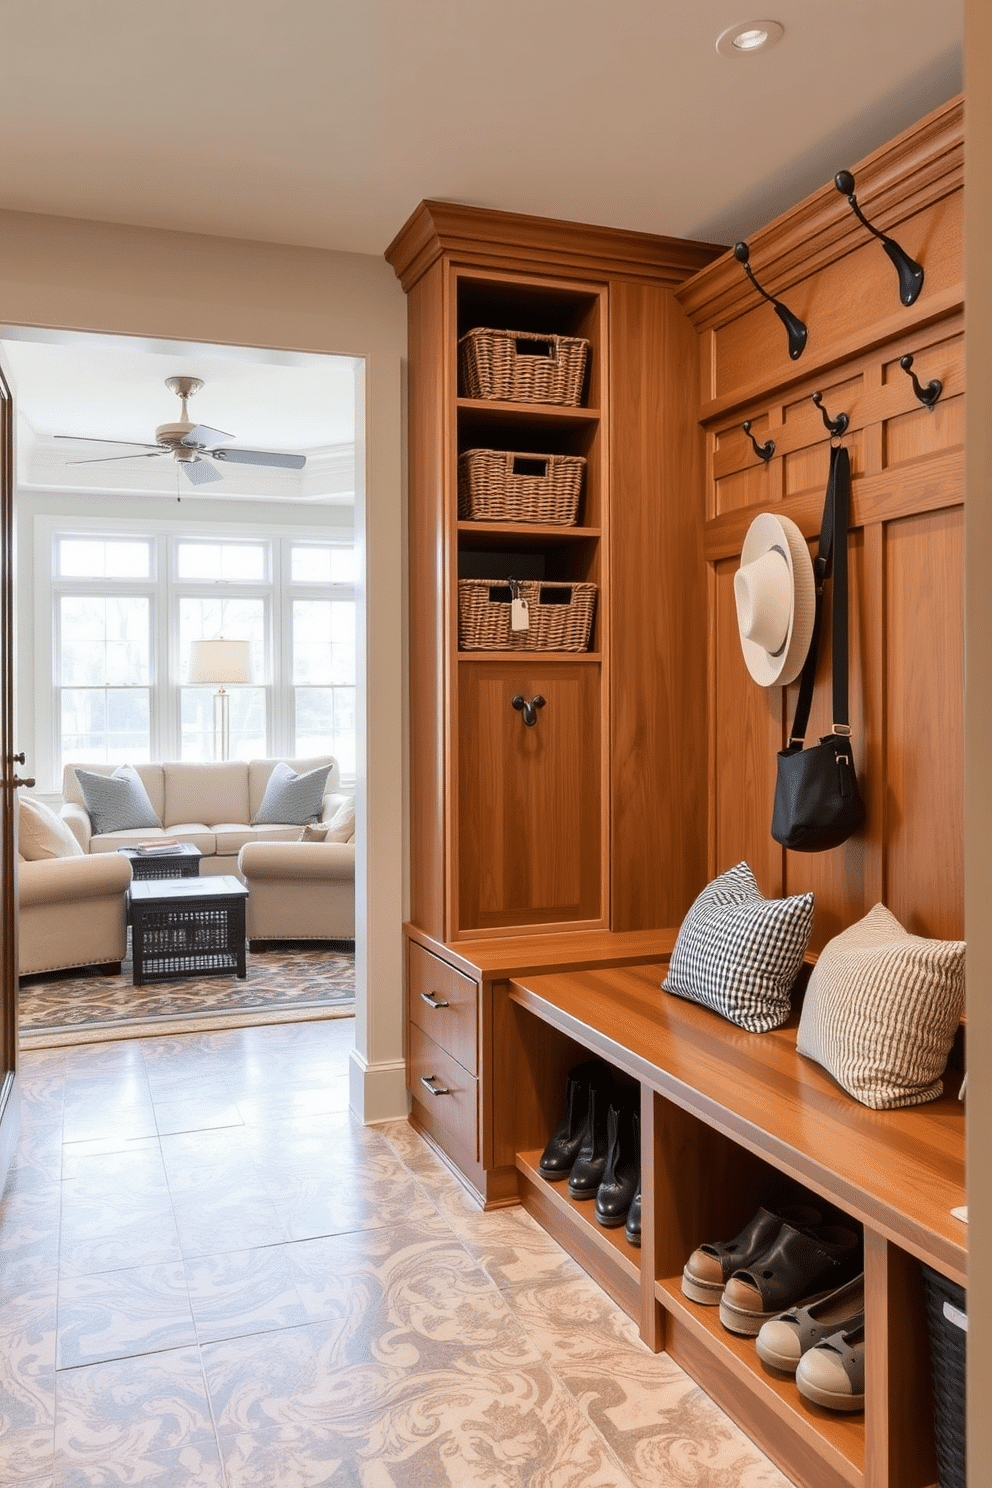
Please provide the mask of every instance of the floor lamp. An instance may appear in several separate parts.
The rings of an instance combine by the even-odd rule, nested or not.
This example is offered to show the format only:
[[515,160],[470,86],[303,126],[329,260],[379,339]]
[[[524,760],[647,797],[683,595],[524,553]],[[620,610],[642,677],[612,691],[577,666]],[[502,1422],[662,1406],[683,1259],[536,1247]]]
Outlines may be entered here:
[[214,696],[214,757],[227,761],[230,747],[229,695],[224,685],[251,683],[250,644],[247,640],[200,640],[192,642],[189,673],[189,681],[193,684],[220,684]]

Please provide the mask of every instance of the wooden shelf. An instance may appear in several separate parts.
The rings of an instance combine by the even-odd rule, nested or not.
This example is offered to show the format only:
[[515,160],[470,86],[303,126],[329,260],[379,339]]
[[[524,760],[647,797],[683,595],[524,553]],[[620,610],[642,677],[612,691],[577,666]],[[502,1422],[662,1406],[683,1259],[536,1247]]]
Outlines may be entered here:
[[543,542],[550,540],[571,541],[585,539],[599,539],[602,535],[602,528],[587,526],[566,526],[559,524],[497,523],[466,520],[457,522],[458,535],[478,535],[482,537],[498,537],[501,541],[528,544],[539,538]]
[[537,403],[522,403],[482,400],[459,397],[455,406],[460,414],[468,414],[482,422],[490,421],[496,424],[507,422],[548,426],[562,428],[572,428],[578,425],[593,425],[599,423],[601,416],[600,409]]
[[552,663],[599,663],[603,659],[600,652],[518,651],[483,651],[459,651],[457,654],[459,662],[496,662],[525,663],[529,665]]
[[569,1196],[567,1182],[551,1184],[541,1176],[538,1166],[542,1154],[539,1150],[516,1154],[516,1165],[521,1177],[521,1202],[527,1210],[583,1267],[629,1316],[636,1320],[639,1315],[641,1286],[640,1251],[626,1240],[624,1226],[609,1230],[596,1222],[594,1201],[576,1201]]
[[681,1362],[680,1353],[689,1353],[684,1366],[693,1374],[691,1352],[678,1349],[679,1334],[683,1331],[705,1348],[707,1364],[702,1385],[713,1394],[715,1374],[723,1377],[724,1389],[733,1397],[735,1418],[745,1423],[756,1407],[780,1420],[809,1453],[840,1482],[862,1488],[865,1454],[864,1412],[848,1414],[828,1411],[804,1399],[791,1377],[767,1371],[756,1353],[754,1340],[729,1333],[719,1321],[719,1308],[697,1306],[683,1296],[678,1278],[657,1281],[655,1289],[657,1299],[676,1325],[665,1330],[671,1335],[668,1351]]

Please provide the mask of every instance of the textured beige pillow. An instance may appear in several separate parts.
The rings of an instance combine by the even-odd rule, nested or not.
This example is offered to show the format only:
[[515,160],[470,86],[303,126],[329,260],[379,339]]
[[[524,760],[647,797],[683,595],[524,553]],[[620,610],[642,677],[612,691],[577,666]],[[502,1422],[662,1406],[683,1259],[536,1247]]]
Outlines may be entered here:
[[22,796],[19,800],[18,833],[19,853],[27,860],[32,861],[83,855],[83,850],[67,824],[44,804]]
[[353,839],[355,827],[355,802],[354,797],[349,797],[342,804],[328,825],[327,841],[346,842]]
[[887,908],[878,903],[862,920],[830,941],[821,952],[807,988],[797,1038],[797,1051],[825,1067],[845,1090],[861,1103],[876,1110],[909,1106],[935,1099],[942,1093],[942,1076],[964,1005],[965,942],[926,939],[909,934]]
[[323,842],[327,836],[328,830],[328,826],[323,824],[308,824],[302,828],[300,835],[298,840],[302,842]]

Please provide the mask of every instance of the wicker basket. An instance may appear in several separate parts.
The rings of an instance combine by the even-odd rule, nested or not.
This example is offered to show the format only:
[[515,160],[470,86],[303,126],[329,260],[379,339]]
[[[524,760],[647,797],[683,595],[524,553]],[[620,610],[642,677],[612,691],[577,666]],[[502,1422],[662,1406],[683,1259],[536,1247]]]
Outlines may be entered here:
[[[531,581],[511,581],[480,579],[458,580],[459,626],[459,646],[461,650],[584,651],[588,649],[597,593],[596,584]],[[528,605],[529,628],[525,631],[513,631],[511,627],[511,602],[514,590]]]
[[487,449],[472,449],[459,456],[458,512],[459,518],[477,521],[539,523],[559,525],[575,525],[586,461],[582,456],[542,455]]
[[933,1381],[935,1444],[940,1488],[966,1488],[965,1428],[966,1298],[964,1290],[929,1267],[922,1266]]
[[470,331],[459,340],[461,376],[464,393],[470,398],[578,406],[581,402],[589,342],[583,338],[478,328]]

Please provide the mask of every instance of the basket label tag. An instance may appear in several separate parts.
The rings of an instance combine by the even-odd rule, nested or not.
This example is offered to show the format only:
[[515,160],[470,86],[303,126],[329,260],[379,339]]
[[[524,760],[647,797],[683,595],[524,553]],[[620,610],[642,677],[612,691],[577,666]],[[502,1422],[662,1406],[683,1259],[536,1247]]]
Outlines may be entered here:
[[511,630],[515,632],[529,630],[529,608],[528,601],[519,597],[514,597],[511,602]]
[[966,1314],[949,1302],[945,1300],[942,1309],[944,1317],[954,1325],[966,1332],[968,1331],[968,1320]]

